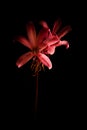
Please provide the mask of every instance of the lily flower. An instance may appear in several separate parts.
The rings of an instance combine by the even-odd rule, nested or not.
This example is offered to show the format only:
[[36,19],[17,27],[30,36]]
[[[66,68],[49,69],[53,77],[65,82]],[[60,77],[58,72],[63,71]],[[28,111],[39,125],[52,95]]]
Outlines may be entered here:
[[47,46],[46,50],[45,48],[46,54],[50,54],[51,55],[55,53],[55,48],[63,45],[66,46],[67,50],[69,48],[69,44],[68,41],[64,40],[61,40],[61,38],[65,36],[65,35],[71,31],[71,27],[70,26],[66,26],[61,30],[59,30],[61,26],[62,22],[61,24],[61,20],[58,20],[54,22],[54,25],[52,31],[50,30],[49,27],[45,21],[41,21],[40,23],[43,27],[44,28],[49,29],[49,33],[50,33],[49,36],[50,39],[51,37],[56,36],[58,38],[58,42],[52,44]]
[[38,34],[37,36],[36,31],[33,23],[31,21],[27,26],[27,37],[29,38],[26,38],[22,36],[17,37],[16,40],[28,48],[29,48],[29,52],[26,53],[19,57],[19,58],[16,63],[16,64],[18,67],[19,68],[23,66],[25,64],[32,59],[36,61],[36,69],[39,63],[40,66],[40,62],[41,63],[46,66],[50,69],[52,68],[52,64],[49,58],[46,54],[45,52],[44,54],[45,50],[46,48],[47,50],[47,46],[51,46],[51,45],[56,43],[58,42],[58,38],[57,36],[53,36],[49,38],[48,39],[49,33],[49,29],[45,28],[42,28]]

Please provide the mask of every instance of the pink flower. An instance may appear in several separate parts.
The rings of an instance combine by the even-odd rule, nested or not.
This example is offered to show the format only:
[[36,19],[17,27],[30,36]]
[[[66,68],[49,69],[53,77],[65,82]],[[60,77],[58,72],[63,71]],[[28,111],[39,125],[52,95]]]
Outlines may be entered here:
[[61,38],[65,36],[67,33],[71,31],[71,27],[70,26],[66,26],[61,30],[59,30],[61,26],[61,20],[56,20],[58,21],[55,21],[52,31],[52,33],[48,26],[46,22],[45,21],[41,21],[40,23],[45,29],[49,29],[49,39],[54,36],[55,36],[59,39],[58,42],[54,43],[52,43],[52,44],[47,46],[47,48],[45,48],[46,54],[50,54],[51,55],[55,53],[55,48],[63,45],[66,46],[67,50],[69,48],[69,44],[68,41],[64,40],[61,40]]
[[[53,35],[49,37],[49,28],[43,27],[38,34],[37,36],[35,28],[32,22],[30,22],[27,26],[27,37],[29,38],[26,38],[22,36],[17,37],[17,39],[16,40],[25,46],[29,48],[29,52],[26,53],[19,57],[19,58],[16,63],[16,64],[18,67],[19,68],[23,66],[25,64],[30,60],[32,59],[37,61],[37,65],[39,63],[41,63],[46,66],[50,69],[52,68],[52,64],[48,56],[47,57],[45,51],[47,51],[47,47],[56,44],[58,41],[59,40],[57,36]],[[50,48],[48,51],[48,53],[50,49],[51,50]]]

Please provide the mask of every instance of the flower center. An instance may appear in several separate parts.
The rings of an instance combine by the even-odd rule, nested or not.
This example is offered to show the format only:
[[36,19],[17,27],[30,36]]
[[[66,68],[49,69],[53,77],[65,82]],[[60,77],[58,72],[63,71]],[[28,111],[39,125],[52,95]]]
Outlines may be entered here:
[[38,48],[34,48],[33,51],[34,54],[38,54],[39,53],[39,49]]

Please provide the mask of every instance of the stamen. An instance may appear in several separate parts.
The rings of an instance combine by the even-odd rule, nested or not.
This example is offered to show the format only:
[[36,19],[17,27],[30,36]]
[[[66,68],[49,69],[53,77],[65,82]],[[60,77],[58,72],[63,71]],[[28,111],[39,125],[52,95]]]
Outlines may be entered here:
[[44,70],[44,66],[37,57],[35,57],[32,62],[31,67],[32,72],[33,70],[33,76],[35,76],[42,70]]

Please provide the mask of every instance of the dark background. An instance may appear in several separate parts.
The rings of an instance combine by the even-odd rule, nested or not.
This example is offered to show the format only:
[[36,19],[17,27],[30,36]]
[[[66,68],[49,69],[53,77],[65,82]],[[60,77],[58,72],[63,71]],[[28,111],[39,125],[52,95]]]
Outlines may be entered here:
[[2,17],[3,29],[2,33],[3,35],[3,42],[4,47],[3,52],[3,74],[2,76],[4,80],[1,85],[4,90],[4,97],[3,95],[4,101],[5,107],[4,107],[6,114],[10,113],[9,115],[12,119],[16,117],[16,120],[20,120],[24,121],[25,120],[34,119],[34,103],[36,79],[32,75],[30,68],[30,62],[23,66],[22,68],[18,69],[15,64],[18,57],[22,54],[27,51],[27,48],[18,43],[13,42],[15,36],[21,34],[25,34],[25,25],[29,20],[33,21],[38,31],[38,24],[40,20],[45,20],[52,29],[53,24],[56,19],[61,18],[62,22],[62,28],[66,25],[71,25],[72,31],[63,38],[69,41],[71,47],[66,51],[65,47],[61,47],[57,48],[55,54],[50,57],[53,65],[52,71],[45,68],[45,71],[39,73],[39,95],[38,106],[37,119],[41,120],[45,119],[46,120],[60,120],[61,123],[64,120],[71,123],[71,119],[75,124],[78,119],[80,120],[83,113],[83,102],[82,98],[83,92],[82,90],[84,85],[82,80],[83,70],[83,56],[82,58],[83,50],[83,46],[81,41],[83,24],[84,14],[85,16],[84,9],[82,13],[83,3],[80,7],[80,2],[76,4],[75,2],[54,1],[50,2],[45,1],[37,2],[31,1],[33,2],[12,2],[8,7],[5,3],[3,10],[3,19]]

